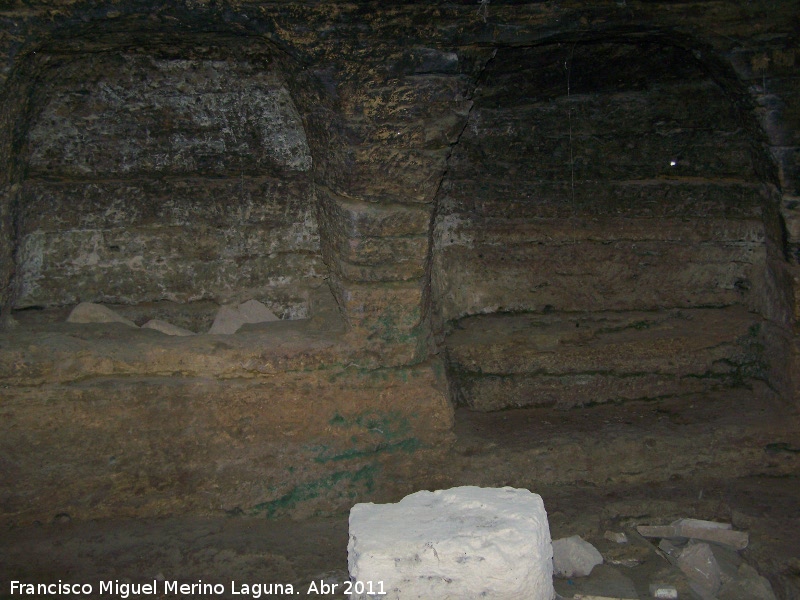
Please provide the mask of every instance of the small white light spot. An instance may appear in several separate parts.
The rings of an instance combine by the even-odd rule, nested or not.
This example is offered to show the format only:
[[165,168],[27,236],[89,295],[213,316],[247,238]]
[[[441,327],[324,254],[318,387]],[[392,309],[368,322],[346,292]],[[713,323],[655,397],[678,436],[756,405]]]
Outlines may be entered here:
[[675,166],[677,165],[677,161],[673,160],[670,161],[670,166],[674,167]]

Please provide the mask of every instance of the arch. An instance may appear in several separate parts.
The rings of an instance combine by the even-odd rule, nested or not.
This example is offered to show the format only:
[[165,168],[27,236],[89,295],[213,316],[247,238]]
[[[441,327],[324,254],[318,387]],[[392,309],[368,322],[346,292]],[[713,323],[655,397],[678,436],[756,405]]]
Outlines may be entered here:
[[[9,258],[3,277],[4,309],[57,306],[83,301],[130,303],[168,301],[182,303],[209,300],[220,303],[257,297],[286,319],[308,316],[309,299],[328,277],[324,227],[319,224],[316,185],[327,185],[345,146],[336,142],[341,126],[322,85],[293,58],[260,35],[243,31],[235,24],[211,32],[184,21],[169,28],[141,13],[117,19],[65,27],[25,53],[6,84],[4,115],[10,115],[5,144],[11,176],[5,186],[3,251]],[[98,288],[98,271],[107,280],[106,291]]]
[[[688,393],[703,376],[719,385],[738,383],[742,371],[767,379],[765,359],[750,352],[762,341],[747,336],[786,319],[787,307],[774,291],[776,251],[781,245],[776,190],[760,135],[742,91],[716,61],[706,64],[685,38],[673,38],[664,32],[634,33],[625,30],[556,38],[529,45],[499,47],[480,78],[468,122],[448,162],[448,170],[437,196],[432,238],[431,276],[433,327],[448,356],[454,400],[481,410],[548,403],[569,405]],[[697,367],[652,372],[632,354],[619,361],[612,358],[617,343],[645,349],[672,328],[680,342],[674,345],[693,354]],[[718,356],[692,337],[711,334],[730,347],[730,356]],[[642,332],[616,341],[604,334],[613,331]],[[608,349],[590,356],[592,344]]]

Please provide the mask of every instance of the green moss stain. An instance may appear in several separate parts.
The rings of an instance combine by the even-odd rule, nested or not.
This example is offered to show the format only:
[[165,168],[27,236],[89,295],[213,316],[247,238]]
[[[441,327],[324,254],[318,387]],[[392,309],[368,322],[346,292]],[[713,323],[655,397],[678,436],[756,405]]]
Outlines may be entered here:
[[[328,424],[338,432],[333,438],[341,441],[334,445],[320,444],[305,447],[311,458],[309,464],[326,465],[331,469],[339,468],[327,475],[295,485],[292,489],[279,497],[252,507],[248,513],[274,518],[287,514],[299,505],[317,498],[324,498],[333,501],[338,498],[353,498],[373,491],[382,456],[397,453],[413,453],[425,446],[414,434],[411,422],[415,415],[397,411],[368,410],[353,415],[336,412],[328,419]],[[302,470],[289,467],[288,472]]]
[[444,362],[439,360],[435,360],[432,364],[433,371],[436,379],[440,381],[445,378],[445,369]]
[[370,457],[388,453],[393,453],[401,451],[408,453],[412,453],[421,447],[421,442],[417,439],[413,437],[390,443],[380,443],[371,448],[353,448],[338,452],[326,447],[316,447],[317,455],[314,459],[315,462],[322,464],[332,462]]
[[308,449],[315,455],[314,461],[321,464],[377,456],[383,454],[401,452],[412,453],[423,445],[412,433],[412,428],[407,415],[396,411],[385,412],[367,411],[349,418],[337,413],[328,421],[331,426],[353,431],[350,440],[354,447],[341,450],[322,445],[313,446]]
[[389,307],[376,318],[372,328],[373,332],[371,337],[375,337],[388,344],[404,344],[415,340],[419,334],[417,330],[420,320],[420,311],[418,306],[410,310],[399,313],[393,307]]
[[337,413],[329,422],[332,426],[361,429],[380,436],[386,440],[394,440],[400,437],[407,436],[411,429],[408,416],[397,411],[382,412],[378,411],[367,411],[354,416],[349,420]]
[[341,415],[337,412],[328,422],[329,424],[334,426],[346,424],[346,419]]
[[[290,511],[301,503],[334,493],[339,496],[346,495],[349,499],[354,497],[358,494],[354,487],[368,493],[373,491],[375,486],[375,479],[380,466],[373,464],[368,464],[355,471],[338,471],[324,477],[295,486],[291,491],[276,499],[256,505],[249,512],[253,515],[263,515],[269,518],[275,518]],[[345,489],[337,493],[333,491],[342,485]]]
[[392,383],[407,383],[421,379],[430,378],[432,372],[436,375],[436,368],[442,369],[438,361],[432,363],[431,369],[424,368],[418,368],[414,366],[392,367],[361,366],[353,363],[342,365],[340,369],[329,373],[326,379],[333,384],[339,384],[343,382],[354,387],[375,386]]

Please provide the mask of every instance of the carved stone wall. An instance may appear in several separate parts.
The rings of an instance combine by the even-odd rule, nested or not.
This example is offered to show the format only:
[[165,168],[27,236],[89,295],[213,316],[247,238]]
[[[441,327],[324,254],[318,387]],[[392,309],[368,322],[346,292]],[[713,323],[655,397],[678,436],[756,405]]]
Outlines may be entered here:
[[[4,514],[36,519],[30,502],[50,486],[75,515],[160,514],[173,510],[245,509],[276,511],[324,510],[378,494],[450,442],[454,400],[484,410],[531,404],[579,404],[702,391],[765,381],[788,400],[796,397],[798,296],[800,97],[797,86],[796,2],[501,2],[353,3],[33,0],[0,8],[0,381],[5,465],[19,480],[2,491]],[[172,303],[185,312],[253,297],[262,300],[283,318],[276,325],[231,336],[164,340],[151,331],[71,328],[57,319],[80,299],[112,303],[138,321],[156,303]],[[105,443],[101,458],[78,441],[85,428]],[[47,406],[68,415],[51,436]],[[148,425],[132,437],[118,435],[143,418]],[[49,480],[35,468],[50,459]]]

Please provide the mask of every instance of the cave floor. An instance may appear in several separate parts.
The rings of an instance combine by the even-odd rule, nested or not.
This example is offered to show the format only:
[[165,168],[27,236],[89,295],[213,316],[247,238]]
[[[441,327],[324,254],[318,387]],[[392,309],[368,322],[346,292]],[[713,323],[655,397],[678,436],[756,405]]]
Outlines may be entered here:
[[[642,524],[665,524],[683,516],[727,522],[750,533],[750,545],[739,555],[770,580],[778,599],[800,599],[800,440],[796,410],[759,401],[742,408],[740,393],[752,398],[751,390],[704,398],[601,406],[564,411],[523,409],[486,414],[457,410],[456,443],[440,465],[427,465],[417,488],[436,487],[466,485],[527,487],[543,496],[553,539],[578,534],[595,545],[607,560],[587,578],[556,581],[556,591],[567,599],[578,593],[611,596],[634,588],[640,598],[648,597],[648,585],[655,581],[674,584],[684,598],[700,597],[689,591],[685,579],[634,528]],[[340,583],[347,578],[347,514],[296,521],[233,516],[91,521],[79,522],[60,514],[53,522],[21,527],[5,526],[0,533],[0,580],[6,594],[9,580],[30,582],[85,581],[97,586],[99,581],[144,582],[160,579],[224,584],[225,594],[213,597],[230,597],[232,583],[292,584],[301,597],[337,598],[343,595],[307,594],[311,582]],[[618,545],[603,538],[606,531],[625,532],[630,543]]]

